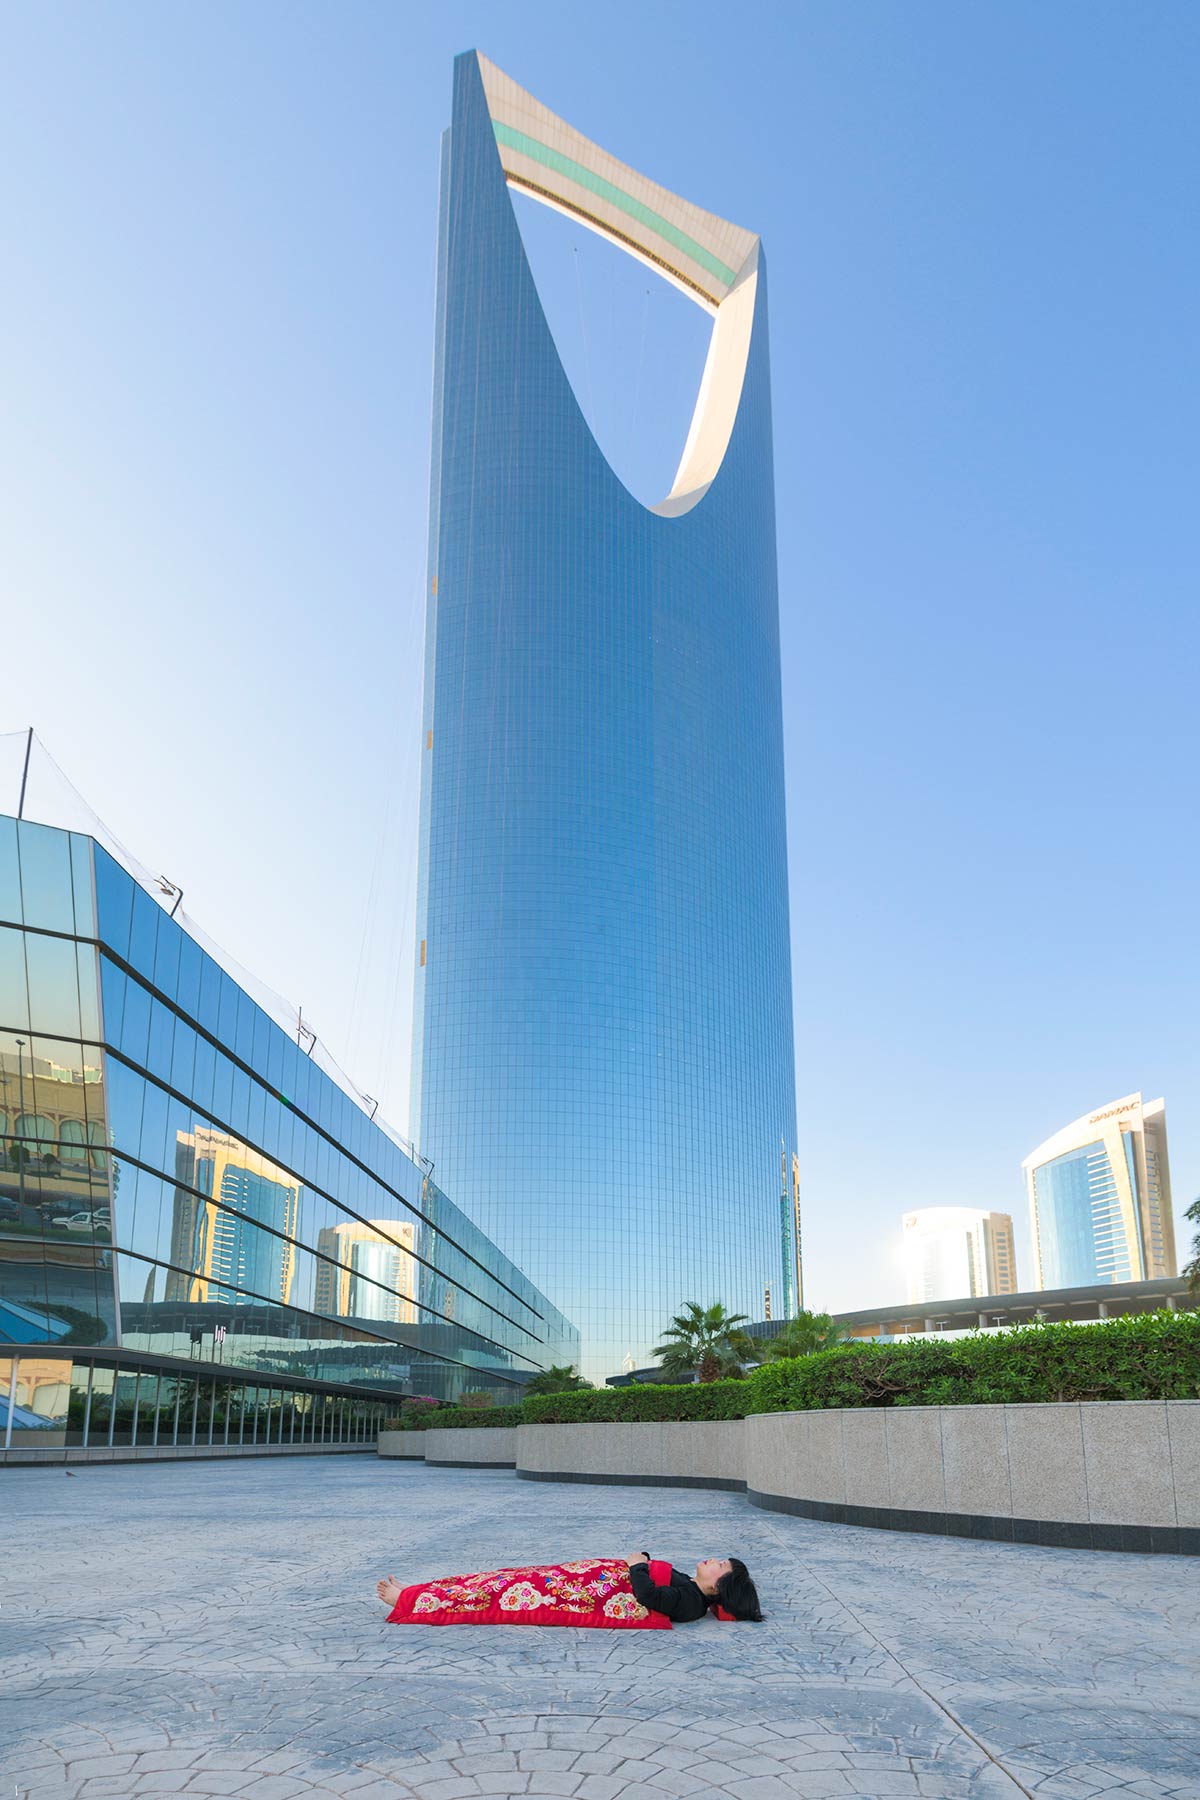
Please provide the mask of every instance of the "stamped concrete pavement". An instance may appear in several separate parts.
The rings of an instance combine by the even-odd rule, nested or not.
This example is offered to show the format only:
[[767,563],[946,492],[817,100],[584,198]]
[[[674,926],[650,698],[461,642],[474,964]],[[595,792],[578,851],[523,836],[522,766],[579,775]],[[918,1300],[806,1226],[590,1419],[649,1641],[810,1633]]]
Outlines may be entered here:
[[[442,1469],[350,1458],[5,1471],[6,1553],[0,1598],[0,1800],[125,1800],[226,1794],[256,1800],[488,1800],[528,1794],[596,1800],[791,1800],[924,1796],[931,1800],[1200,1800],[1200,1560],[1067,1551],[870,1531],[761,1513],[736,1494],[519,1482],[509,1472]],[[744,1555],[759,1584],[768,1622],[735,1628],[707,1620],[666,1634],[501,1627],[390,1628],[372,1590],[380,1572],[406,1579],[476,1568],[624,1553],[644,1545],[685,1565],[707,1553]]]

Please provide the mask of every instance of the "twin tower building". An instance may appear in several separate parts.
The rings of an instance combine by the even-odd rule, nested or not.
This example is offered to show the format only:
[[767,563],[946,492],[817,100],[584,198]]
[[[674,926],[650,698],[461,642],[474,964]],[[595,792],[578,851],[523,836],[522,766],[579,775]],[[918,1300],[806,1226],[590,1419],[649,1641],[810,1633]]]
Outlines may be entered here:
[[[663,189],[583,137],[476,52],[455,61],[453,113],[442,151],[411,1130],[438,1183],[580,1329],[586,1365],[600,1375],[645,1359],[670,1315],[689,1299],[782,1318],[801,1304],[801,1276],[766,268],[759,238]],[[703,378],[675,483],[657,507],[635,501],[599,450],[562,366],[523,246],[508,189],[516,188],[604,236],[705,309],[713,326]]]

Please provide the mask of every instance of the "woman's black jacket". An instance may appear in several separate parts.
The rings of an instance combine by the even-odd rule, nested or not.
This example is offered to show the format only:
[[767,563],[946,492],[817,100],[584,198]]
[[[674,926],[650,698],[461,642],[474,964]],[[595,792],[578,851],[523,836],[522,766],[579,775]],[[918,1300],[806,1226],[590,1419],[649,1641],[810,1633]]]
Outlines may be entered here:
[[709,1600],[691,1577],[675,1568],[671,1568],[669,1585],[656,1585],[651,1580],[647,1563],[635,1563],[630,1566],[630,1578],[633,1594],[640,1604],[653,1611],[664,1614],[677,1623],[690,1622],[701,1619],[709,1608]]

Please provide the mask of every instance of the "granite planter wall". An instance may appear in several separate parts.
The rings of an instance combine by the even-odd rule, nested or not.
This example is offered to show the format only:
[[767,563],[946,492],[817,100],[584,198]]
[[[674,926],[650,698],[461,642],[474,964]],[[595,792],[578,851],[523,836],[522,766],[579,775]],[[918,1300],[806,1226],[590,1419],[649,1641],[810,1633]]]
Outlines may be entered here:
[[378,1435],[377,1452],[380,1457],[388,1459],[424,1460],[424,1441],[426,1434],[424,1430],[408,1431],[397,1429],[393,1430],[381,1430]]
[[517,1473],[521,1478],[638,1485],[681,1486],[742,1490],[745,1486],[744,1463],[745,1421],[709,1422],[643,1422],[558,1425],[521,1425],[517,1432]]
[[543,1425],[380,1434],[380,1455],[396,1454],[385,1442],[392,1435],[421,1438],[427,1465],[513,1467],[521,1479],[744,1490],[753,1505],[819,1520],[1062,1547],[1200,1555],[1200,1400],[826,1410],[755,1415],[744,1421]]
[[427,1464],[445,1466],[471,1466],[513,1468],[516,1462],[517,1427],[473,1428],[467,1427],[459,1429],[426,1429],[421,1435],[424,1439],[424,1457]]
[[760,1415],[746,1421],[746,1482],[749,1499],[759,1506],[837,1522],[1068,1547],[1200,1554],[1200,1401],[1136,1402],[854,1409]]

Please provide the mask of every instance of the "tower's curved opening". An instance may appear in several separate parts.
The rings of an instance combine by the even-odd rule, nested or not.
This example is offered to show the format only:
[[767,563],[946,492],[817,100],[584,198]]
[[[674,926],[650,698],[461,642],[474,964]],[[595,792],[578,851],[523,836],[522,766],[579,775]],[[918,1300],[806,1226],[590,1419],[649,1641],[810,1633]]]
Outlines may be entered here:
[[713,317],[649,268],[579,222],[510,187],[509,192],[541,300],[561,360],[594,438],[619,479],[645,507],[658,506],[672,487],[691,424],[713,329]]

